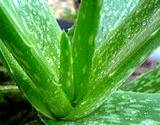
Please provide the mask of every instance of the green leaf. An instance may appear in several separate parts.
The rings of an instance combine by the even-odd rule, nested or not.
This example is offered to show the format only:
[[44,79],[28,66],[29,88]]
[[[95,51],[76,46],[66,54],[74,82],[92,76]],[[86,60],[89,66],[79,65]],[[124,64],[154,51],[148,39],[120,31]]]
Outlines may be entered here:
[[157,66],[151,70],[147,72],[146,72],[139,76],[135,79],[131,81],[126,83],[122,86],[122,90],[128,91],[139,92],[155,93],[160,93],[160,65]]
[[31,1],[25,0],[21,1],[17,0],[6,0],[4,1],[0,1],[0,15],[1,19],[0,26],[0,36],[6,46],[13,55],[19,64],[27,74],[29,77],[42,93],[46,100],[45,100],[49,107],[52,113],[58,117],[64,117],[72,108],[71,104],[65,93],[64,93],[62,89],[61,84],[59,84],[59,79],[60,57],[60,42],[61,32],[56,21],[52,15],[46,4],[43,0],[35,0]]
[[96,40],[96,46],[97,48],[101,46],[106,40],[107,39],[111,36],[112,32],[120,25],[121,25],[123,21],[127,18],[139,3],[140,0],[108,0],[103,0],[102,8],[100,14],[100,22],[98,30],[98,32]]
[[65,32],[63,32],[61,38],[61,48],[60,63],[60,82],[62,85],[62,87],[66,94],[70,99],[72,101],[74,96],[74,92],[73,77],[73,71],[72,62],[73,64],[72,55],[72,48],[71,43],[68,37]]
[[[95,0],[82,1],[78,18],[76,24],[72,41],[72,49],[68,38],[65,33],[62,33],[55,19],[52,15],[46,4],[43,0],[35,0],[31,1],[27,0],[6,0],[4,1],[0,1],[0,18],[1,16],[0,29],[1,49],[5,48],[15,61],[16,67],[9,66],[11,73],[13,68],[18,74],[15,78],[19,81],[24,80],[27,78],[28,84],[35,94],[28,93],[27,85],[19,84],[23,91],[31,96],[30,99],[33,104],[37,102],[35,100],[40,98],[42,102],[34,106],[42,113],[51,117],[58,117],[59,120],[75,120],[88,115],[99,107],[102,103],[108,99],[113,92],[124,82],[137,66],[143,62],[152,51],[160,44],[159,40],[160,28],[160,0],[135,0],[135,2],[129,0],[123,1]],[[6,60],[11,57],[9,57],[1,51],[5,61]],[[13,65],[11,60],[6,63]],[[159,100],[159,95],[155,95],[158,99],[154,100]],[[25,73],[25,79],[21,78]],[[46,103],[42,103],[44,99]],[[76,107],[72,107],[71,103]],[[157,120],[152,117],[154,121]],[[128,92],[126,95],[130,95]],[[145,102],[149,102],[146,99]],[[153,105],[158,103],[152,103]],[[157,110],[159,111],[159,106]]]
[[79,12],[78,18],[75,25],[75,31],[73,37],[73,71],[75,90],[75,98],[74,103],[76,103],[83,98],[84,94],[85,95],[88,88],[87,89],[87,84],[89,81],[90,70],[91,68],[92,62],[92,58],[94,51],[95,41],[99,23],[99,20],[101,5],[102,0],[82,0]]
[[69,120],[70,119],[77,119],[86,115],[94,111],[98,107],[107,99],[110,97],[111,93],[113,93],[128,77],[136,68],[139,65],[147,58],[156,47],[160,45],[159,39],[160,29],[160,1],[150,0],[141,0],[138,4],[134,9],[130,15],[124,20],[118,28],[111,33],[111,37],[107,39],[105,43],[95,51],[92,67],[92,73],[91,78],[89,84],[89,90],[85,97],[79,104],[65,119]]
[[75,29],[75,26],[73,25],[70,29],[69,27],[67,34],[71,41],[73,38],[74,33]]
[[6,65],[10,71],[11,75],[12,73],[13,78],[22,92],[23,92],[25,96],[30,102],[33,106],[34,107],[40,112],[46,116],[50,117],[48,118],[53,118],[53,116],[48,108],[48,106],[45,101],[46,98],[43,98],[38,89],[34,84],[32,81],[23,70],[19,65],[12,55],[11,54],[7,49],[1,40],[0,41],[0,54],[3,59],[4,60]]
[[[113,30],[117,28],[122,22],[130,13],[137,4],[140,1],[138,0],[133,0],[135,1],[129,0],[112,0],[112,2],[109,0],[103,0],[103,4],[102,4],[99,18],[100,22],[98,27],[94,27],[99,29],[98,30],[96,41],[96,47],[100,46],[104,41],[105,43],[106,38],[110,35],[109,33]],[[81,28],[83,33],[86,35],[87,35],[88,31],[84,28],[84,24],[90,31],[90,29],[86,20],[88,20],[89,24],[90,25],[94,25],[91,23],[93,20],[93,18],[90,18],[87,14],[87,17],[84,23],[81,24]],[[88,7],[87,6],[87,10],[85,7],[84,11],[87,11]],[[83,42],[81,42],[83,45],[84,46]],[[70,31],[69,34],[70,35],[71,35]],[[84,90],[84,89],[82,91],[86,92]],[[86,40],[83,41],[86,42]],[[85,86],[87,85],[82,85]],[[83,9],[82,10],[83,12]],[[85,16],[85,13],[84,14]],[[97,18],[98,20],[98,17]],[[84,49],[83,50],[84,52]],[[91,64],[90,65],[91,67]],[[77,76],[78,78],[78,75]],[[79,89],[78,90],[79,92]]]
[[76,121],[75,122],[71,121],[55,121],[44,119],[43,118],[43,122],[47,125],[159,125],[160,123],[160,118],[159,120],[160,114],[160,104],[159,106],[160,98],[160,94],[146,94],[130,92],[126,92],[118,91],[111,96],[110,100],[105,102],[100,108],[91,114],[87,117],[84,118]]

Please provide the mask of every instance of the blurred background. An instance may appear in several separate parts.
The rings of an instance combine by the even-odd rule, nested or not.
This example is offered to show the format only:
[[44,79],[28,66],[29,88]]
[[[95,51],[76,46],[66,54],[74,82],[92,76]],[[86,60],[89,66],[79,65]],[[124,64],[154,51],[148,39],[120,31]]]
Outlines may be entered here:
[[[10,77],[7,71],[3,65],[2,64],[0,59],[0,125],[41,125],[41,123],[38,117],[37,118],[37,114],[31,106],[24,98],[23,96],[18,89],[15,84]],[[51,9],[54,13],[60,26],[60,27],[66,31],[74,24],[74,21],[76,17],[79,6],[80,0],[48,0],[48,3]],[[160,46],[158,49],[154,51],[144,63],[132,74],[130,78],[133,79],[137,76],[139,75],[143,72],[153,67],[158,63],[160,62]]]

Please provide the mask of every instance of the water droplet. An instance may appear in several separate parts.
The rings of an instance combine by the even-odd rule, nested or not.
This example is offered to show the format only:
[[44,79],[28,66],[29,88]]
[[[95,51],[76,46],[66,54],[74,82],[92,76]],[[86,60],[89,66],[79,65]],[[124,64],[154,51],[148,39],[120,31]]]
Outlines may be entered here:
[[135,103],[136,101],[136,99],[130,99],[129,103],[130,102],[131,103]]

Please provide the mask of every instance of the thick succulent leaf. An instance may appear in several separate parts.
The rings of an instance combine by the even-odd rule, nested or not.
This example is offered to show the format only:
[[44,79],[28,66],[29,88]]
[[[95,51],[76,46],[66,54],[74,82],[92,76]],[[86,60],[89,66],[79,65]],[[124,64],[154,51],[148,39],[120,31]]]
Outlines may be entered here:
[[0,54],[2,58],[5,62],[5,64],[8,68],[9,69],[11,74],[12,74],[13,78],[21,90],[24,94],[25,96],[36,109],[40,112],[46,116],[51,117],[49,118],[53,118],[53,116],[48,108],[48,107],[45,101],[46,98],[43,98],[41,95],[41,94],[37,88],[32,81],[23,70],[19,65],[12,55],[7,49],[1,40],[0,41]]
[[74,96],[74,92],[73,77],[73,71],[72,62],[73,64],[72,59],[72,52],[71,43],[68,37],[65,32],[63,32],[61,38],[61,42],[60,44],[61,48],[60,63],[60,84],[62,84],[62,87],[67,96],[71,99],[69,100],[72,101]]
[[4,1],[0,1],[0,15],[1,19],[0,26],[0,36],[3,41],[9,50],[13,55],[17,61],[22,67],[23,69],[32,80],[33,82],[39,89],[42,93],[45,98],[46,96],[46,102],[53,113],[58,117],[62,117],[66,115],[72,108],[71,104],[62,89],[59,83],[60,53],[60,42],[59,38],[61,34],[60,30],[54,18],[48,8],[48,7],[43,0],[37,0],[31,1],[25,0],[21,1],[17,0],[6,0]]
[[159,125],[160,123],[160,118],[159,120],[160,114],[160,104],[159,106],[160,98],[160,94],[146,94],[130,92],[124,92],[120,91],[115,93],[111,96],[111,97],[109,101],[107,101],[96,111],[85,118],[79,120],[74,122],[60,121],[54,121],[43,119],[45,120],[43,120],[46,125]]
[[69,27],[67,34],[71,41],[73,38],[74,33],[75,29],[75,26],[73,25],[70,29]]
[[[159,21],[160,20],[159,11],[160,2],[155,0],[151,1],[146,0],[142,0],[132,12],[133,13],[129,15],[117,29],[112,32],[111,31],[111,36],[106,41],[100,48],[96,50],[95,56],[93,62],[93,75],[94,73],[93,79],[98,77],[94,76],[96,75],[100,75],[102,77],[106,75],[106,74],[113,75],[113,70],[115,73],[115,70],[121,63],[126,57],[145,44],[145,40],[146,42],[150,37],[159,27],[160,26]],[[103,71],[107,70],[105,69],[109,70],[105,74]],[[94,68],[97,67],[99,68]]]
[[160,93],[160,65],[157,66],[151,70],[147,72],[146,72],[139,76],[135,79],[122,85],[121,89],[127,91],[140,92],[155,93]]
[[143,0],[139,2],[138,6],[133,10],[131,15],[127,17],[123,23],[114,31],[112,33],[112,37],[106,40],[106,42],[100,48],[96,50],[95,55],[93,60],[92,71],[92,76],[90,80],[89,87],[90,88],[88,93],[78,106],[64,119],[76,119],[84,116],[93,111],[102,104],[105,100],[109,98],[110,94],[121,85],[135,69],[139,65],[147,58],[156,47],[160,45],[159,39],[160,29],[159,30],[160,24],[160,1],[150,0]]
[[82,0],[78,17],[77,21],[75,25],[75,31],[73,37],[73,68],[75,91],[75,103],[80,100],[82,99],[82,98],[85,94],[87,90],[87,84],[89,81],[89,77],[92,59],[93,54],[94,52],[95,40],[99,22],[99,20],[101,5],[102,0]]
[[102,9],[101,8],[100,19],[100,24],[98,30],[98,32],[96,40],[96,47],[98,47],[103,44],[106,40],[111,34],[112,31],[115,30],[132,11],[138,4],[140,0],[103,0]]
[[[29,47],[30,46],[34,47],[37,51],[37,53],[41,53],[44,59],[45,56],[46,58],[46,62],[48,62],[51,68],[54,69],[55,77],[59,77],[55,75],[57,75],[59,70],[58,68],[60,64],[59,65],[60,48],[59,50],[60,43],[61,31],[55,19],[49,9],[44,0],[34,0],[30,1],[26,0],[21,1],[19,0],[4,0],[6,1],[1,1],[1,8],[7,16],[7,17],[11,22],[15,29],[19,31],[21,33],[17,33],[23,37],[25,41],[27,39],[31,40],[30,41],[26,43]],[[23,36],[29,36],[29,38],[26,38]],[[3,19],[1,15],[2,21]]]

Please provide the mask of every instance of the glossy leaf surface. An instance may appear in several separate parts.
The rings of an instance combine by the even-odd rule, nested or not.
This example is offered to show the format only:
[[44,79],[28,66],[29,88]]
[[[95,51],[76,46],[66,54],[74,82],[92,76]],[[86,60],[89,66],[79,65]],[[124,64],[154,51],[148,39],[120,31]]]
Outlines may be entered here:
[[112,32],[120,25],[121,25],[123,21],[124,21],[126,17],[130,15],[130,14],[133,10],[138,5],[140,0],[108,0],[103,0],[103,2],[100,13],[100,24],[99,24],[97,36],[96,41],[96,48],[100,47],[106,40],[107,39],[111,36]]
[[160,1],[150,0],[141,0],[138,4],[133,10],[131,14],[126,18],[118,28],[111,33],[112,34],[110,38],[106,39],[106,42],[100,47],[96,50],[94,55],[92,69],[92,73],[91,78],[89,84],[89,91],[85,97],[81,102],[65,119],[76,119],[84,116],[94,111],[98,107],[107,99],[109,99],[110,95],[123,83],[136,68],[139,65],[144,62],[144,61],[151,53],[155,49],[160,45],[159,39],[160,29],[159,31],[160,23]]
[[46,101],[52,112],[58,117],[62,117],[66,115],[72,108],[71,104],[69,100],[66,96],[61,87],[61,84],[59,84],[59,79],[60,57],[60,40],[61,32],[56,22],[46,4],[43,0],[35,0],[30,3],[28,0],[21,1],[17,0],[7,0],[3,1],[0,1],[0,15],[1,19],[0,26],[0,35],[3,41],[9,50],[13,55],[17,61],[21,66],[34,83],[39,89],[47,99]]
[[25,96],[32,104],[37,110],[41,112],[45,115],[51,118],[53,118],[53,116],[49,109],[48,108],[48,107],[45,101],[45,98],[43,98],[39,91],[32,81],[23,70],[19,65],[17,62],[5,46],[1,40],[0,41],[0,53],[1,57],[5,60],[5,63],[8,68],[9,69],[12,76],[15,81],[21,90],[25,95]]
[[61,52],[60,57],[60,84],[62,84],[62,87],[66,94],[70,99],[70,101],[72,101],[74,96],[74,91],[73,76],[73,68],[72,63],[73,65],[72,52],[72,48],[71,43],[66,33],[64,32],[63,31],[61,38],[60,46],[61,48],[60,47]]
[[114,93],[109,100],[110,101],[107,101],[97,110],[93,113],[91,114],[87,117],[82,119],[75,122],[65,122],[55,121],[55,122],[48,120],[45,119],[44,121],[46,124],[47,125],[159,125],[160,123],[160,118],[159,120],[160,114],[160,104],[159,106],[160,98],[160,94],[147,94],[128,92],[124,92],[120,91],[115,93]]
[[[148,115],[154,122],[158,124],[157,118],[157,114],[153,114],[153,104],[160,112],[155,101],[160,99],[158,94],[154,96],[144,94],[125,92],[117,92],[113,97],[113,102],[111,96],[116,90],[141,63],[149,56],[152,51],[160,45],[160,0],[116,0],[111,1],[109,0],[82,0],[79,15],[76,22],[73,38],[70,41],[67,35],[61,31],[54,17],[51,13],[44,0],[35,0],[31,1],[27,0],[6,0],[4,1],[0,1],[0,16],[1,20],[0,25],[1,52],[4,59],[8,65],[10,71],[15,70],[13,75],[28,98],[41,113],[53,118],[54,116],[60,120],[76,120],[89,115],[102,105],[105,101],[111,99],[111,105],[127,100],[128,101],[134,99],[139,100],[137,104],[148,106],[148,108],[152,113]],[[147,117],[141,116],[138,122],[138,117],[140,114],[134,118],[137,119],[137,123],[141,123]],[[120,115],[120,122],[123,121],[121,117],[125,117],[123,111]],[[117,122],[117,119],[115,120],[109,117],[106,121],[105,124],[110,120]],[[39,104],[35,104],[38,98],[43,100]],[[137,110],[141,113],[144,112],[142,107]],[[106,111],[104,114],[100,114],[99,117],[105,117]],[[28,92],[28,85],[32,89]],[[19,83],[24,81],[29,84]],[[147,100],[143,97],[151,97]],[[2,54],[4,50],[7,54]],[[13,68],[12,59],[15,66]],[[126,96],[123,100],[122,95]],[[91,118],[91,124],[94,120]],[[19,73],[17,77],[15,73]],[[25,80],[21,76],[25,76]]]
[[92,59],[94,51],[95,44],[95,40],[99,24],[99,20],[101,5],[102,0],[86,0],[88,1],[83,0],[81,3],[81,4],[78,17],[75,26],[75,31],[73,37],[73,71],[75,90],[75,103],[76,103],[83,98],[86,93],[88,88],[87,88],[89,80],[90,71],[92,63]]

